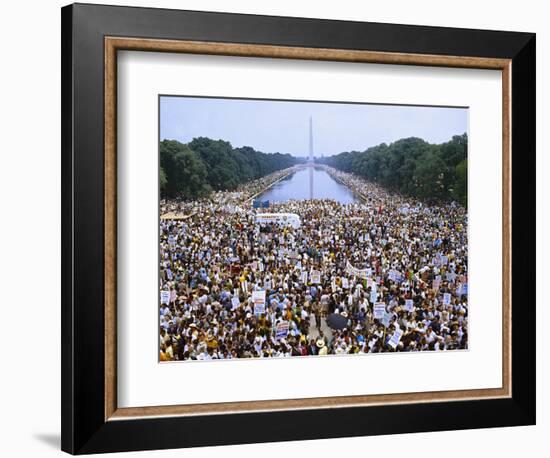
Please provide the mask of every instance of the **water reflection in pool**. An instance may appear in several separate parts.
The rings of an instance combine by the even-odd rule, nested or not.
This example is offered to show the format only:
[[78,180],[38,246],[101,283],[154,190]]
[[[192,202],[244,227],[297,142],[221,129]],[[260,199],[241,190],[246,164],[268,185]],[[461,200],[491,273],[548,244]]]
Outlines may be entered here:
[[292,199],[304,200],[305,199],[333,199],[343,204],[347,204],[359,201],[350,189],[338,182],[333,178],[322,168],[312,167],[306,167],[300,170],[280,181],[256,198],[263,201],[268,200],[272,202],[283,202]]

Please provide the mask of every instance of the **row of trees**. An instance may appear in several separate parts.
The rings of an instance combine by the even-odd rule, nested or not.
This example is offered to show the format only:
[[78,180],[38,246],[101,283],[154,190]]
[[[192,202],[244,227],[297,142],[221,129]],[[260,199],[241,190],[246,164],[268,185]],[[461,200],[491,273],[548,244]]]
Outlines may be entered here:
[[187,144],[174,140],[163,140],[160,144],[160,181],[161,193],[163,197],[182,197],[188,199],[193,199],[207,196],[212,190],[233,190],[239,185],[282,169],[290,167],[298,163],[299,159],[287,154],[276,153],[268,154],[257,151],[250,147],[233,148],[229,142],[202,137],[198,137]]
[[[402,139],[388,145],[384,143],[362,151],[346,152],[316,160],[343,171],[357,174],[388,189],[407,195],[424,199],[455,200],[467,206],[467,134],[452,137],[448,143],[431,144],[414,137]],[[161,194],[165,197],[181,197],[191,199],[207,196],[212,190],[231,190],[242,184],[296,164],[303,160],[287,154],[266,154],[249,147],[233,148],[229,142],[199,136],[187,144],[174,140],[163,140],[160,145],[160,178]]]
[[389,145],[384,143],[361,152],[355,151],[342,153],[319,160],[324,163],[343,171],[357,174],[390,190],[396,191],[402,194],[425,199],[450,200],[457,200],[462,206],[467,206],[467,133],[454,137],[448,142],[440,144],[430,144],[419,138],[413,137],[399,140]]

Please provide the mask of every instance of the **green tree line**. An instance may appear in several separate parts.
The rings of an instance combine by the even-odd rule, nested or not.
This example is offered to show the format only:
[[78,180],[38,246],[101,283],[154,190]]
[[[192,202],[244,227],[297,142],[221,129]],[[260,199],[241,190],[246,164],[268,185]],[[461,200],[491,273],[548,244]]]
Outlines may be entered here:
[[233,148],[229,142],[221,140],[214,140],[204,137],[199,137],[186,144],[180,142],[176,140],[163,140],[160,144],[160,180],[161,196],[166,197],[181,197],[187,199],[193,199],[207,196],[212,191],[235,189],[239,185],[264,176],[274,172],[297,164],[301,160],[288,154],[276,153],[269,154],[258,151],[250,147]]
[[402,139],[388,145],[383,143],[363,151],[344,152],[336,155],[320,159],[319,161],[342,171],[356,174],[369,181],[377,183],[388,189],[406,195],[425,199],[448,200],[457,200],[462,206],[467,206],[467,134],[453,136],[450,141],[440,144],[431,144],[419,138],[414,137]]

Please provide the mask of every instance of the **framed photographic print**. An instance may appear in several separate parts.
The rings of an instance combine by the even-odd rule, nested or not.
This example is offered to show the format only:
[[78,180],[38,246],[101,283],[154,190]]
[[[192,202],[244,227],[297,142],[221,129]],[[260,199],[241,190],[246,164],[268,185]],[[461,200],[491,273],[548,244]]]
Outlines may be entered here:
[[490,31],[76,4],[62,8],[62,268],[62,449],[75,454],[535,424],[535,34]]

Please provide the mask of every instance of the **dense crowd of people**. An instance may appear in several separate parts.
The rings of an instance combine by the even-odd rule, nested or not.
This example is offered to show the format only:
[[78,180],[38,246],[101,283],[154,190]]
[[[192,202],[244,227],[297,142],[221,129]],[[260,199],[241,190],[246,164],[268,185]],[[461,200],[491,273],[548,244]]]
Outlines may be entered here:
[[223,191],[213,192],[208,198],[191,201],[182,198],[178,199],[162,199],[160,202],[160,214],[163,219],[179,218],[191,215],[203,205],[212,203],[218,206],[223,210],[230,210],[236,207],[240,209],[244,209],[256,195],[260,194],[264,190],[297,170],[300,166],[296,166],[280,170],[253,181],[240,186],[233,191]]
[[[254,209],[250,198],[293,170],[287,169],[251,183],[235,192],[217,192],[208,199],[191,202],[161,201],[161,214],[171,213],[186,216],[160,219],[160,361],[216,359],[466,349],[468,345],[467,263],[467,210],[453,202],[430,205],[394,194],[352,175],[325,166],[325,170],[337,180],[349,187],[359,197],[356,203],[344,205],[332,200],[294,200],[271,204],[269,209]],[[257,214],[265,212],[298,214],[300,225],[295,227],[280,220],[258,222]]]

